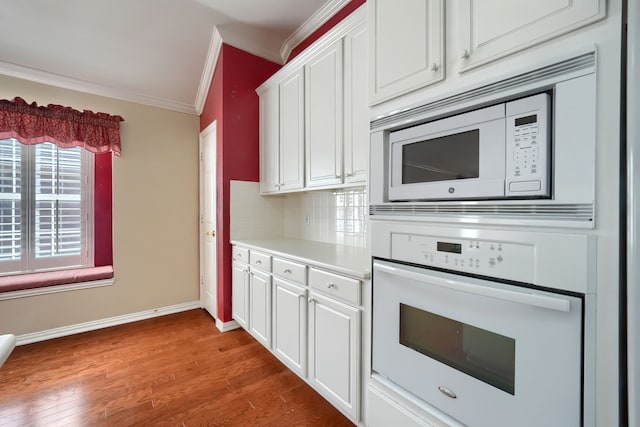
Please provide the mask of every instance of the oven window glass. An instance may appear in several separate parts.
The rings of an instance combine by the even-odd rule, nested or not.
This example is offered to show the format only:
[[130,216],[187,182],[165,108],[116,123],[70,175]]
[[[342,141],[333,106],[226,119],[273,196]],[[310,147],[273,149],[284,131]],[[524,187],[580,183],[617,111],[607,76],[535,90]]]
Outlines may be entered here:
[[513,395],[514,391],[515,369],[515,340],[511,338],[447,318],[404,304],[400,304],[400,343],[427,356]]
[[479,129],[469,131],[413,143],[407,144],[402,147],[402,184],[435,182],[449,180],[479,178]]

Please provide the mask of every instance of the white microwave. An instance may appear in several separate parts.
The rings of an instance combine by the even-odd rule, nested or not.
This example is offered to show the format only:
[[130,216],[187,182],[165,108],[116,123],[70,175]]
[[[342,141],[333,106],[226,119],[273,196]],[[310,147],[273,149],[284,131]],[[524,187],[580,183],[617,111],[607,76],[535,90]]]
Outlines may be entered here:
[[528,198],[549,198],[551,194],[551,121],[550,117],[551,97],[548,92],[534,95],[451,116],[389,133],[388,201],[460,200],[477,199]]

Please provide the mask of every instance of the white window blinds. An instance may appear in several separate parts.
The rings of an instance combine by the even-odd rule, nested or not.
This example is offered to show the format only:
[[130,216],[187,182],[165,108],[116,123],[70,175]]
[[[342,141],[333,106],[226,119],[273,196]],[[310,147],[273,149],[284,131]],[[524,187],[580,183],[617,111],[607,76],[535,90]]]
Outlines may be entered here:
[[0,140],[0,274],[11,274],[69,267],[92,266],[92,195],[93,173],[92,154],[78,147],[62,148],[50,143],[42,143],[34,145],[23,145],[13,139]]

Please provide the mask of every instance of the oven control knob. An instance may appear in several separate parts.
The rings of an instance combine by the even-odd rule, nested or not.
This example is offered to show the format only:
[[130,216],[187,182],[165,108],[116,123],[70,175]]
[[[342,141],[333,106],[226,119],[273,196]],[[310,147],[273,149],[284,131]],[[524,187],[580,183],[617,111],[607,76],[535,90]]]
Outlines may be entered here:
[[453,194],[455,191],[454,187],[449,187],[448,192],[451,194]]

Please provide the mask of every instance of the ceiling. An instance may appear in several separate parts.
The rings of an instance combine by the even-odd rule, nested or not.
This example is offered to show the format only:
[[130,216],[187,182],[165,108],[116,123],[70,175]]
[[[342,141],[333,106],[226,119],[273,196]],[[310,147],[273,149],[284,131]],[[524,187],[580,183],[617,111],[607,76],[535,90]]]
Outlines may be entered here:
[[193,114],[200,114],[204,103],[221,43],[226,43],[279,63],[284,63],[292,48],[310,34],[350,0],[30,0],[1,0],[0,15],[0,73],[62,87]]

